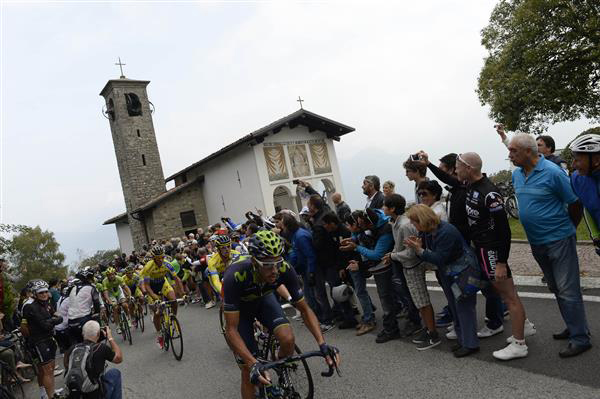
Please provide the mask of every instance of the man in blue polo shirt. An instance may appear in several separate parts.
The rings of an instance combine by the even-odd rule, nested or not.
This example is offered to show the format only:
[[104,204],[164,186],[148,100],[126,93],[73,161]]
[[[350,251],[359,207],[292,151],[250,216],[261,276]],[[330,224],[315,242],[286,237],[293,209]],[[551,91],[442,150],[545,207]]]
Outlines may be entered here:
[[547,281],[549,289],[556,297],[560,312],[566,325],[565,330],[552,336],[556,339],[569,339],[569,346],[559,352],[559,356],[564,358],[578,355],[591,348],[590,338],[581,291],[574,221],[579,221],[581,216],[575,213],[580,203],[571,186],[568,176],[555,164],[538,155],[537,145],[533,136],[526,134],[516,134],[508,146],[510,159],[517,167],[512,176],[519,207],[519,215],[531,246],[533,256],[540,266]]

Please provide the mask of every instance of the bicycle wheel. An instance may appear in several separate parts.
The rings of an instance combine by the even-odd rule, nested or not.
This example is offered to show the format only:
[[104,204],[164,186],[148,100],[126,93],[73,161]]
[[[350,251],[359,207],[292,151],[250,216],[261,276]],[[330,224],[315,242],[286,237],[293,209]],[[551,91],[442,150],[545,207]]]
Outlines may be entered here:
[[[169,329],[170,329],[167,316],[166,313],[163,313],[162,320],[162,325],[161,329],[163,336],[163,349],[168,352],[170,345],[170,334]],[[166,309],[165,311],[162,312],[166,312]]]
[[513,194],[506,199],[506,210],[509,215],[513,218],[518,220],[519,218],[518,206],[516,198]]
[[132,345],[132,339],[131,332],[128,320],[127,318],[123,307],[121,307],[119,316],[121,323],[121,328],[124,340],[129,342],[130,345]]
[[145,329],[144,318],[144,314],[141,305],[137,304],[136,307],[137,323],[142,333],[143,333]]
[[[303,359],[299,362],[290,363],[276,369],[275,372],[277,379],[276,385],[280,387],[283,392],[283,397],[291,399],[312,399],[314,394],[314,386],[312,376],[307,361]],[[276,359],[279,348],[278,342],[271,336],[269,340],[273,339],[272,345],[268,345],[268,358]],[[295,353],[300,354],[302,353],[298,346],[295,344]]]
[[175,316],[171,316],[171,330],[169,336],[172,351],[175,358],[179,361],[182,359],[183,351],[183,340],[182,331],[178,320]]

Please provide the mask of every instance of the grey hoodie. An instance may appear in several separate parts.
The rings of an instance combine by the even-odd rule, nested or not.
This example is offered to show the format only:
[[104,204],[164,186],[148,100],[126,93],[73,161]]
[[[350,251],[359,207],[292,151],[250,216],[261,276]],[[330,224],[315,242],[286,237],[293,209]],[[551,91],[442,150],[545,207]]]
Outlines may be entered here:
[[391,253],[391,259],[401,263],[403,267],[409,269],[414,267],[421,263],[422,261],[416,254],[413,248],[405,246],[404,240],[410,236],[418,236],[418,232],[405,215],[399,215],[394,222],[390,221],[395,242],[394,247]]

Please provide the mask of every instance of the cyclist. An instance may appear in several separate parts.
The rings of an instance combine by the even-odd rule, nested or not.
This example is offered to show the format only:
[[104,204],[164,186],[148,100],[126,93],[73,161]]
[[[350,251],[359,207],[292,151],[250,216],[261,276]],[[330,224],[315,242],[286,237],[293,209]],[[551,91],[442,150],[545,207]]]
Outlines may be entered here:
[[[161,296],[170,301],[176,301],[176,297],[175,292],[168,279],[175,281],[177,285],[181,285],[181,281],[174,273],[172,265],[164,259],[165,257],[164,248],[160,245],[154,245],[149,252],[152,258],[144,267],[139,275],[143,280],[143,286],[150,298],[149,303],[160,300]],[[159,318],[160,309],[156,307],[153,317],[153,322],[157,335],[157,343],[162,349],[164,342],[163,338],[160,334],[160,316]],[[172,309],[174,314],[177,315],[177,302],[172,302]]]
[[[127,295],[127,299],[133,296],[135,300],[139,305],[140,309],[143,305],[143,294],[140,288],[141,284],[141,280],[139,274],[135,272],[135,266],[131,264],[125,268],[125,273],[122,278],[129,291],[132,295]],[[129,311],[129,315],[131,319],[136,323],[134,316],[134,308],[130,306]]]
[[94,274],[90,267],[86,267],[76,275],[77,279],[73,280],[74,285],[70,291],[69,296],[68,325],[68,332],[72,343],[80,343],[84,340],[81,332],[83,326],[87,321],[91,320],[94,314],[103,313],[103,305],[100,299],[99,291],[93,283],[94,279]]
[[[106,277],[103,281],[103,295],[106,303],[112,303],[113,320],[118,324],[119,316],[119,304],[124,307],[126,314],[130,314],[129,308],[125,294],[130,297],[131,292],[124,282],[122,277],[116,275],[116,271],[112,266],[106,270]],[[117,334],[121,333],[119,325],[117,327]],[[127,320],[128,324],[129,320]]]
[[596,252],[600,255],[600,134],[587,134],[577,138],[571,143],[569,147],[573,153],[574,158],[573,163],[573,168],[576,169],[571,176],[571,183],[575,193],[579,198],[585,209],[584,217],[594,243],[596,247]]
[[241,367],[241,395],[243,399],[255,398],[255,384],[269,384],[268,376],[263,372],[261,363],[256,359],[257,346],[253,332],[253,325],[255,318],[274,334],[280,344],[279,359],[292,355],[294,350],[294,334],[274,294],[276,288],[283,284],[289,291],[292,303],[301,313],[305,324],[314,337],[322,352],[326,357],[326,362],[331,365],[334,361],[339,362],[339,350],[326,344],[321,331],[319,323],[315,315],[305,302],[297,274],[283,259],[282,255],[284,250],[281,238],[270,230],[260,230],[249,241],[249,256],[243,257],[226,270],[223,282],[225,320],[226,324],[226,337],[228,344],[235,354]]
[[[213,244],[216,249],[215,253],[209,258],[206,272],[208,276],[211,285],[215,292],[220,294],[222,285],[221,280],[228,266],[237,261],[240,257],[240,253],[231,249],[231,238],[227,235],[215,235],[213,238]],[[211,300],[205,307],[209,309],[215,306],[215,302]]]

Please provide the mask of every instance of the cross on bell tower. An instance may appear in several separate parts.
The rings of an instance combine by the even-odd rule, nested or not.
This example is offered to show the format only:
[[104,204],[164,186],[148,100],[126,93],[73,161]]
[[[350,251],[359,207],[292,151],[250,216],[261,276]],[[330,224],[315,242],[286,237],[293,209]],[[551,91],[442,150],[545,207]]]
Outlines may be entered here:
[[303,110],[303,105],[304,99],[303,101],[299,95],[298,100],[295,100],[300,103],[301,110],[302,108]]
[[114,64],[117,65],[120,67],[120,71],[121,75],[120,77],[121,79],[125,79],[126,77],[124,75],[122,67],[123,66],[127,64],[122,63],[120,59],[120,57],[118,57],[119,62]]

